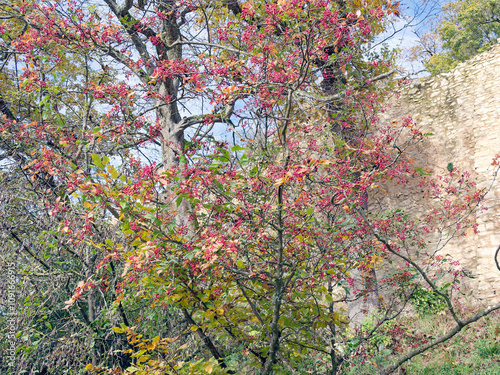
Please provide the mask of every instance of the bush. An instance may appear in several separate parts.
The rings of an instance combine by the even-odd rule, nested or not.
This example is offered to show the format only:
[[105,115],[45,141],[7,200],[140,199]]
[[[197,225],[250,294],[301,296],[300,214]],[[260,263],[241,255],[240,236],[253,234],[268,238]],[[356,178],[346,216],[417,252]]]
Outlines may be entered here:
[[428,290],[423,287],[418,285],[411,298],[411,302],[414,307],[419,315],[422,316],[428,314],[432,314],[441,313],[445,311],[447,306],[445,300],[433,290]]

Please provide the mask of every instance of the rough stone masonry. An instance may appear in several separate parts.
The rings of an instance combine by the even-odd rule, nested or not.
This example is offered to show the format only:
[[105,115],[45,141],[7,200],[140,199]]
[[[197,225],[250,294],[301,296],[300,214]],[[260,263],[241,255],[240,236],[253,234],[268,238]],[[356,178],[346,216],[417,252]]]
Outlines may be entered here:
[[[476,177],[479,188],[492,188],[485,198],[485,204],[488,209],[477,216],[479,233],[457,238],[451,241],[443,251],[459,261],[463,267],[475,274],[477,278],[469,285],[477,290],[477,297],[485,304],[500,301],[500,272],[496,267],[494,259],[495,251],[500,244],[500,186],[496,180],[492,185],[494,168],[491,164],[494,156],[500,152],[500,43],[487,51],[460,65],[448,73],[415,81],[403,90],[400,96],[392,100],[392,104],[380,117],[382,122],[398,120],[411,115],[419,127],[425,132],[434,133],[425,142],[425,146],[419,154],[419,161],[432,174],[442,173],[450,162],[461,170],[467,170]],[[392,204],[406,207],[416,204],[411,202],[411,191],[396,191]],[[422,211],[425,207],[412,207]]]

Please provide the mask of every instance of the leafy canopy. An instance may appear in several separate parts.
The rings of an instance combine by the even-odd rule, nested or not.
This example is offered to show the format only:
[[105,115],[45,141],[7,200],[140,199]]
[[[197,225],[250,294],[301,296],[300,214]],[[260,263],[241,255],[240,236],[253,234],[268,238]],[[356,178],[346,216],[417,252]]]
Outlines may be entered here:
[[[426,56],[424,63],[425,68],[432,74],[436,74],[448,71],[459,64],[484,51],[496,43],[500,33],[500,2],[497,0],[460,0],[444,5],[442,9],[443,14],[437,25],[437,31],[431,34],[440,41],[441,49],[438,53],[432,53],[428,48],[426,53],[432,56]],[[423,45],[430,41],[424,42]]]
[[[462,277],[455,264],[425,249],[425,234],[435,231],[446,240],[475,226],[472,219],[483,197],[469,178],[452,167],[441,181],[425,181],[407,154],[411,145],[424,139],[412,119],[381,125],[376,114],[386,93],[383,80],[395,73],[385,55],[372,53],[370,43],[392,15],[398,15],[397,5],[386,1],[291,0],[287,1],[98,1],[0,1],[2,20],[1,144],[7,197],[0,207],[5,218],[2,230],[10,240],[9,256],[14,257],[19,245],[24,256],[21,264],[27,316],[19,330],[22,370],[70,373],[73,368],[103,373],[132,374],[252,373],[336,373],[349,368],[382,324],[397,317],[422,283],[439,295],[456,319],[457,332],[466,324],[456,316],[452,298]],[[403,184],[419,180],[429,209],[426,217],[414,217],[402,210],[368,209],[371,197],[383,192],[386,184]],[[348,306],[371,298],[381,315],[370,331],[355,331]],[[385,370],[391,372],[410,357],[402,356]],[[377,280],[375,270],[383,265],[388,267]],[[444,284],[444,274],[453,280]]]

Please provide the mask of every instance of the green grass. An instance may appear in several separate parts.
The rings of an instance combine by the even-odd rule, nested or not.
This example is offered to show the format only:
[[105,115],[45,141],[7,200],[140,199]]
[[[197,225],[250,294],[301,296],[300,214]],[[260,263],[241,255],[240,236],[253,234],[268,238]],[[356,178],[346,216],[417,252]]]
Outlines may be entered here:
[[[448,342],[441,344],[406,362],[395,374],[404,375],[500,375],[500,312],[497,311],[465,328]],[[354,375],[377,374],[379,369],[389,362],[419,346],[418,341],[423,339],[431,340],[438,337],[453,328],[453,321],[449,316],[433,314],[431,315],[402,319],[398,322],[405,332],[404,336],[391,344],[388,348],[392,350],[392,354],[383,358],[377,356],[364,365],[352,363],[349,369],[344,369],[345,373]],[[473,309],[465,310],[461,313],[462,318],[469,317]],[[386,331],[387,341],[391,341]]]
[[[412,359],[400,370],[400,374],[431,375],[500,375],[500,314],[496,312],[465,328],[447,343],[440,345],[419,356]],[[446,316],[428,316],[420,318],[417,322],[413,321],[413,326],[432,337],[436,337],[449,330],[452,326]]]

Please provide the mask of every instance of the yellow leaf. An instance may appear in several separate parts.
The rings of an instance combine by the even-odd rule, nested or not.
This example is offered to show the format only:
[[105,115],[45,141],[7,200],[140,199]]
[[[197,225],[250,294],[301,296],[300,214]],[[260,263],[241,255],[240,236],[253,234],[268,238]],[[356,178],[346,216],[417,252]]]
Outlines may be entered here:
[[213,370],[213,363],[206,363],[203,367],[205,371],[209,374],[211,374]]
[[211,310],[209,310],[204,313],[205,317],[206,318],[211,320],[213,319],[215,315],[215,311]]
[[88,364],[84,369],[85,370],[92,370],[93,369],[93,365],[92,364]]
[[116,170],[112,165],[108,165],[107,167],[108,171],[111,175],[112,178],[114,179],[118,178],[119,174]]
[[171,343],[177,340],[177,338],[178,340],[180,336],[176,336],[178,337],[170,338],[166,338],[161,341],[168,343]]
[[279,179],[275,182],[274,186],[277,187],[278,187],[284,184],[286,179],[286,177],[284,177]]
[[381,264],[383,263],[383,259],[379,256],[378,255],[374,255],[371,259],[371,263],[375,265]]
[[338,324],[340,320],[340,313],[336,312],[332,314],[332,318],[334,322],[334,324]]

